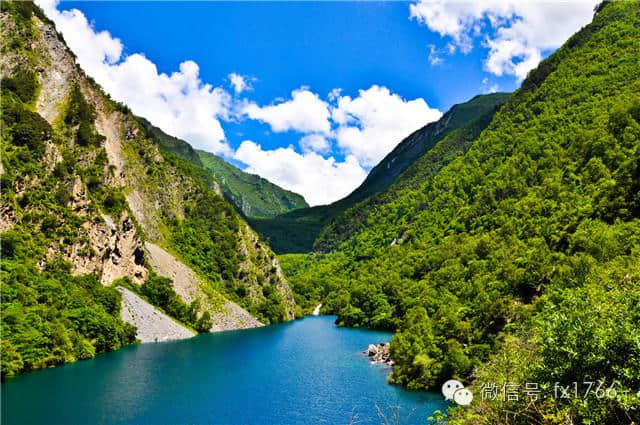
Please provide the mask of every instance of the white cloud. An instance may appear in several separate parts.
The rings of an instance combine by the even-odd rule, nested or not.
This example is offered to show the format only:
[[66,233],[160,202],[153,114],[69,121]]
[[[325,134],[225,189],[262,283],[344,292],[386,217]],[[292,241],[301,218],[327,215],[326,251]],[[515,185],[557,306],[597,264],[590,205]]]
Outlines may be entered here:
[[487,77],[483,78],[481,89],[484,94],[495,93],[499,90],[499,86],[497,83],[491,84],[491,81]]
[[235,73],[230,73],[228,76],[230,83],[233,88],[235,93],[239,94],[247,90],[251,90],[250,80],[248,77]]
[[499,76],[504,75],[513,75],[520,79],[526,77],[527,72],[536,66],[542,58],[543,52],[557,48],[574,33],[592,20],[594,6],[601,0],[570,0],[553,2],[542,0],[524,1],[520,0],[451,1],[439,0],[422,0],[410,6],[410,18],[415,19],[443,37],[449,37],[462,52],[468,53],[473,47],[473,37],[480,36],[485,21],[491,27],[486,37],[485,44],[490,50],[484,66],[487,71]]
[[303,152],[315,152],[321,154],[328,154],[331,150],[331,144],[323,135],[319,134],[310,134],[304,136],[300,141],[300,146]]
[[436,109],[430,108],[422,98],[406,101],[398,95],[390,92],[388,88],[381,86],[374,85],[366,90],[360,90],[358,97],[342,96],[337,99],[337,106],[332,109],[332,120],[339,126],[335,132],[338,145],[344,150],[346,154],[355,156],[361,164],[368,167],[376,164],[387,154],[404,138],[414,131],[430,122],[439,119],[442,113]]
[[[423,99],[405,100],[385,87],[375,85],[353,97],[342,95],[339,88],[332,90],[324,100],[305,86],[292,90],[290,98],[261,106],[247,100],[238,100],[222,88],[201,82],[198,64],[192,61],[185,61],[173,73],[161,73],[153,62],[140,53],[124,55],[122,42],[105,31],[97,33],[80,10],[59,11],[57,0],[38,0],[39,4],[61,32],[83,69],[91,76],[115,99],[128,105],[134,113],[145,117],[168,133],[187,140],[197,148],[235,158],[248,166],[247,171],[258,174],[286,188],[300,193],[313,205],[332,202],[348,194],[364,180],[367,168],[373,166],[411,132],[440,117],[440,111],[429,107]],[[235,153],[228,144],[220,121],[245,117],[261,121],[269,125],[274,132],[295,131],[301,133],[299,153],[292,147],[266,150],[252,141],[244,141]],[[250,87],[250,78],[232,72],[228,77],[235,94],[245,93]],[[337,160],[331,153],[334,141],[344,156],[344,160]]]
[[335,100],[339,97],[342,91],[342,89],[340,88],[333,88],[329,93],[327,97],[330,101],[334,101]]
[[431,44],[427,47],[429,47],[429,53],[428,57],[429,63],[433,66],[439,65],[443,63],[443,59],[439,56],[440,52],[438,48],[435,45]]
[[[234,157],[248,166],[247,171],[258,174],[283,187],[303,195],[311,205],[326,204],[337,200],[353,191],[365,178],[367,169],[376,164],[411,132],[441,117],[441,112],[428,106],[422,98],[405,100],[385,87],[374,85],[366,90],[359,90],[357,97],[341,96],[341,89],[333,89],[327,96],[330,104],[304,87],[293,91],[290,100],[282,100],[276,104],[262,107],[248,102],[243,109],[246,116],[268,123],[274,131],[280,132],[290,130],[306,133],[299,141],[301,154],[292,147],[264,150],[260,145],[248,140],[242,143]],[[331,154],[334,139],[345,158],[339,162]]]
[[58,1],[39,0],[38,4],[63,35],[68,45],[76,55],[79,64],[92,77],[115,99],[128,105],[134,113],[145,117],[168,133],[187,140],[196,147],[220,154],[229,155],[233,152],[227,143],[219,118],[226,119],[231,105],[230,95],[223,89],[203,83],[200,79],[198,65],[192,61],[186,61],[180,64],[179,70],[169,74],[159,73],[155,64],[141,54],[122,56],[123,47],[122,42],[105,31],[96,32],[82,12],[76,9],[65,11],[57,10]]
[[280,102],[275,104],[264,106],[260,106],[252,102],[247,103],[242,110],[249,118],[261,121],[269,124],[273,132],[283,132],[292,130],[304,133],[322,133],[327,134],[330,132],[329,111],[329,105],[316,94],[312,92],[307,88],[303,87],[292,91],[290,100]]
[[261,146],[248,140],[241,143],[235,154],[234,158],[248,165],[247,172],[258,174],[286,189],[293,191],[302,195],[311,206],[330,203],[347,195],[365,179],[366,173],[354,156],[347,156],[343,162],[337,162],[333,157],[325,158],[313,152],[301,154],[295,151],[292,147],[280,148],[273,150],[263,150]]

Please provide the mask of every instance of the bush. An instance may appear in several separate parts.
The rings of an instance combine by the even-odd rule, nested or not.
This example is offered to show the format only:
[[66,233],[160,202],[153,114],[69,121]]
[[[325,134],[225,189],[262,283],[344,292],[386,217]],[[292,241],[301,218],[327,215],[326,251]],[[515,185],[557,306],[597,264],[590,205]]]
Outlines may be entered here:
[[[28,69],[19,68],[12,76],[3,78],[1,82],[1,86],[15,93],[20,100],[25,103],[29,103],[34,99],[38,86],[38,81],[35,73]],[[19,3],[27,3],[25,2],[16,2]]]

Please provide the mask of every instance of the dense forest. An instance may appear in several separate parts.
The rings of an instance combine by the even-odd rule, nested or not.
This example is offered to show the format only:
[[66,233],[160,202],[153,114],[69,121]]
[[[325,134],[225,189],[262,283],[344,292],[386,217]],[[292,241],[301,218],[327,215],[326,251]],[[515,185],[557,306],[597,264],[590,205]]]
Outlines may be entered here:
[[[533,70],[485,128],[481,121],[448,135],[409,168],[387,190],[338,216],[323,231],[318,252],[282,256],[282,264],[291,279],[299,303],[307,308],[323,301],[323,311],[338,314],[338,324],[396,330],[390,347],[395,364],[389,381],[414,389],[438,389],[446,379],[459,378],[477,395],[471,407],[453,409],[448,424],[629,423],[640,420],[640,309],[640,134],[640,8],[637,2],[609,2],[599,9],[592,23],[570,38],[563,46]],[[540,398],[524,397],[505,401],[480,398],[487,383],[503,389],[508,383],[524,388],[526,383],[539,384]],[[574,383],[593,382],[602,388],[614,388],[604,397],[553,398],[554,385],[570,386]]]
[[[72,64],[63,101],[56,105],[53,119],[41,104],[45,71],[58,64],[46,53],[45,32],[62,43],[51,22],[30,2],[2,2],[1,162],[1,331],[2,380],[21,373],[90,357],[135,342],[136,329],[120,319],[121,295],[114,286],[125,286],[188,328],[204,333],[212,327],[212,316],[225,302],[233,301],[266,324],[290,319],[322,302],[324,313],[337,314],[337,324],[395,331],[390,350],[395,364],[389,382],[413,389],[437,389],[450,377],[463,381],[477,397],[471,406],[448,411],[447,424],[617,424],[640,422],[640,193],[640,4],[636,2],[604,2],[591,22],[530,73],[515,93],[476,97],[408,137],[374,170],[360,190],[333,205],[281,212],[304,205],[304,200],[246,175],[154,127],[111,99],[74,64],[68,51],[61,56]],[[204,298],[188,303],[175,291],[174,282],[153,272],[143,243],[151,241],[195,271]],[[94,233],[111,223],[132,245],[126,271],[124,253],[97,245]],[[483,398],[487,386],[524,388],[535,382],[539,397]],[[581,397],[556,397],[556,388],[590,383],[598,389]],[[106,147],[106,125],[121,143],[122,168],[114,164]],[[250,223],[282,254],[279,259],[296,295],[294,303],[276,256],[244,220],[254,213]],[[258,209],[245,211],[245,200]]]
[[254,217],[249,222],[270,244],[277,254],[309,252],[315,247],[323,250],[321,236],[327,226],[332,226],[341,220],[332,221],[337,217],[355,205],[386,189],[401,174],[426,152],[433,148],[436,143],[451,132],[472,125],[486,125],[487,117],[491,117],[498,107],[506,101],[508,93],[495,93],[486,95],[479,95],[467,102],[455,105],[437,121],[430,123],[414,132],[403,140],[377,165],[372,169],[363,183],[346,197],[330,204],[298,209],[271,217]]

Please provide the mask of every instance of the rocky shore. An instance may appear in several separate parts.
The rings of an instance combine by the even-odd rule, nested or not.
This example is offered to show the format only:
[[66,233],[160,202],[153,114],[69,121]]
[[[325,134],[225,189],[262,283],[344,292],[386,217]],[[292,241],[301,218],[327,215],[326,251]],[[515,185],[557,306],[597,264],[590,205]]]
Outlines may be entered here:
[[382,363],[391,366],[393,365],[393,361],[390,354],[390,343],[381,343],[379,344],[370,344],[364,352],[371,360],[374,363]]

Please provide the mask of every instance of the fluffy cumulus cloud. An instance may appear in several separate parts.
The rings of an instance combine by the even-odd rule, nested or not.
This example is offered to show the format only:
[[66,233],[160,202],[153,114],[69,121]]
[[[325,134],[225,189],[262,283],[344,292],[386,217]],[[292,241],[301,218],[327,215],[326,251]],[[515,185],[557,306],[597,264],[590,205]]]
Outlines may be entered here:
[[580,28],[590,22],[593,15],[593,9],[599,0],[571,0],[552,2],[541,0],[522,1],[518,0],[454,1],[438,0],[422,0],[410,6],[410,16],[444,37],[449,37],[457,48],[466,53],[473,48],[473,39],[485,33],[484,45],[490,49],[484,65],[487,71],[498,76],[513,75],[520,79],[526,77],[527,72],[538,64],[544,52],[558,47]]
[[265,106],[260,106],[253,102],[249,102],[244,106],[243,111],[249,118],[267,123],[274,132],[283,132],[292,130],[304,133],[323,133],[327,134],[330,132],[329,111],[329,105],[316,94],[304,87],[292,91],[290,100],[283,101]]
[[320,205],[329,203],[347,195],[364,180],[367,175],[354,156],[347,156],[344,161],[338,162],[332,157],[326,158],[314,152],[298,153],[292,147],[280,148],[273,150],[263,150],[260,145],[248,140],[241,143],[235,154],[236,159],[248,165],[247,172],[258,174],[278,184],[286,189],[302,194],[310,205]]
[[321,154],[326,154],[330,153],[331,149],[331,144],[324,135],[318,134],[309,134],[301,138],[300,143],[300,147],[303,152],[315,152]]
[[186,61],[181,64],[178,70],[170,74],[160,73],[154,63],[141,54],[122,55],[123,47],[122,42],[105,31],[97,32],[80,10],[58,11],[56,0],[39,0],[38,5],[42,7],[48,17],[53,20],[77,58],[79,64],[91,76],[115,99],[128,105],[134,113],[145,117],[168,133],[186,139],[196,147],[220,154],[231,155],[232,151],[226,141],[224,132],[219,119],[226,119],[231,105],[230,95],[223,89],[203,83],[200,79],[198,65],[192,61]]
[[[169,134],[185,139],[198,148],[231,157],[246,164],[248,172],[256,173],[286,188],[301,194],[313,205],[332,202],[348,194],[364,180],[367,170],[378,162],[411,132],[440,117],[440,111],[429,107],[423,99],[406,100],[382,86],[374,85],[353,97],[343,94],[340,88],[334,89],[323,98],[308,87],[301,87],[291,92],[290,97],[263,106],[237,96],[250,90],[251,78],[235,73],[228,74],[228,82],[235,96],[223,89],[204,82],[200,79],[198,63],[186,60],[172,73],[160,73],[155,64],[140,53],[124,55],[122,42],[105,31],[98,32],[79,9],[60,11],[57,0],[37,0],[39,4],[61,32],[83,69],[91,76],[115,99],[128,105],[134,113],[145,117]],[[273,132],[298,132],[299,146],[265,150],[260,144],[245,140],[235,152],[227,142],[221,121],[239,121],[244,119],[256,120],[268,124]]]
[[240,94],[247,90],[251,90],[252,88],[250,84],[250,80],[248,77],[235,73],[230,73],[228,76],[231,85],[233,89],[236,94]]
[[337,99],[337,104],[332,110],[332,119],[338,126],[334,133],[338,144],[347,154],[355,156],[362,164],[368,167],[375,165],[405,137],[415,130],[427,124],[440,118],[442,114],[439,110],[432,108],[421,98],[410,100],[405,100],[385,87],[374,85],[366,90],[360,90],[357,97],[341,96]]
[[[363,180],[368,169],[376,164],[410,133],[439,118],[443,113],[431,107],[421,98],[406,100],[382,86],[374,85],[368,89],[359,91],[356,97],[343,95],[340,89],[331,90],[325,101],[307,88],[301,88],[292,92],[291,98],[273,105],[263,106],[247,103],[243,109],[247,117],[268,123],[275,132],[294,130],[304,134],[299,142],[300,154],[293,147],[264,150],[257,142],[244,141],[236,153],[235,158],[247,165],[249,169],[281,186],[300,193],[312,205],[332,202],[349,193]],[[335,160],[336,152],[345,158],[342,162]],[[333,146],[337,146],[337,151],[333,151]]]

